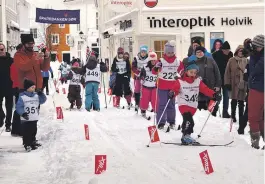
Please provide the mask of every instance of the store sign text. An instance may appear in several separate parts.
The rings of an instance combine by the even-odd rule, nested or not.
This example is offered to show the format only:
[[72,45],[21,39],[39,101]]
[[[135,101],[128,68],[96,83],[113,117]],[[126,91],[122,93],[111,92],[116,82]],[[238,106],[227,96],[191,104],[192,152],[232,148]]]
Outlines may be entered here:
[[[147,17],[148,21],[149,19],[149,24],[150,28],[157,28],[165,27],[163,28],[171,27],[169,28],[182,27],[190,27],[188,28],[192,29],[197,26],[204,27],[215,26],[215,18],[208,16],[204,18],[199,16],[200,17],[195,18],[185,19],[167,19],[163,17],[164,18]],[[239,17],[233,18],[224,17],[220,19],[222,27],[223,26],[231,26],[248,25],[252,25],[252,20],[250,17],[246,17],[240,18]]]
[[130,20],[126,20],[124,21],[120,21],[120,30],[124,30],[125,31],[127,29],[132,27],[132,21]]

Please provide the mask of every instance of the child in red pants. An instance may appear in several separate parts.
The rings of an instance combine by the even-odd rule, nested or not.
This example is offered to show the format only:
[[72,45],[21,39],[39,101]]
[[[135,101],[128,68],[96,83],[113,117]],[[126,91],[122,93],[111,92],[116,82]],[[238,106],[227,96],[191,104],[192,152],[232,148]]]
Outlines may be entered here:
[[200,92],[207,96],[212,98],[216,101],[221,101],[221,94],[215,92],[207,87],[197,75],[199,68],[195,63],[196,62],[190,62],[186,67],[183,76],[177,80],[173,88],[169,93],[169,98],[172,99],[177,95],[178,101],[179,110],[183,117],[182,130],[183,135],[181,139],[182,144],[186,145],[191,144],[199,144],[197,141],[190,136],[193,131],[194,123],[193,116],[196,112],[198,104],[198,96]]
[[141,83],[142,81],[142,87],[140,103],[141,114],[146,117],[146,110],[148,109],[149,103],[150,102],[151,102],[152,108],[156,113],[156,103],[157,99],[156,94],[157,90],[156,83],[157,79],[157,75],[152,74],[152,69],[155,65],[157,61],[157,54],[154,52],[149,52],[148,56],[148,60],[149,60],[146,66],[143,67],[140,73]]

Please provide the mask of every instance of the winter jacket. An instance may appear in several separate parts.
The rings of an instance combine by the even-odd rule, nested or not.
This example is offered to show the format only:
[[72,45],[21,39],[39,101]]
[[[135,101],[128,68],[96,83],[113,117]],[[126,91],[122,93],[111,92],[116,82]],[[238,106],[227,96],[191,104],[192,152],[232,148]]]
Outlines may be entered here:
[[215,61],[219,69],[221,75],[222,85],[224,85],[224,77],[227,64],[229,60],[229,59],[233,57],[233,53],[231,52],[230,51],[228,55],[225,55],[222,50],[218,50],[220,51],[217,51],[212,54],[213,58]]
[[[244,71],[248,62],[247,58],[240,58],[236,56],[231,58],[230,58],[227,65],[224,78],[224,84],[227,85],[231,85],[231,91],[230,96],[231,94],[231,99],[234,99],[244,101],[246,96],[247,88],[247,84],[244,80]],[[243,49],[243,46],[241,46],[236,49],[236,53],[239,49]]]
[[[192,84],[195,80],[197,78],[192,78],[187,76],[185,73],[182,77],[177,80],[176,81],[171,90],[175,92],[175,96],[177,96],[181,91],[180,92],[181,87],[180,80],[185,81],[190,84]],[[207,96],[211,98],[212,98],[215,92],[206,86],[203,82],[204,81],[200,81],[199,88],[200,93],[202,93]],[[182,105],[178,107],[181,114],[183,114],[187,112],[190,112],[193,116],[196,112],[197,108],[191,107],[187,105]]]
[[13,88],[18,88],[19,86],[18,71],[19,71],[15,65],[14,63],[13,63],[10,68],[10,76],[13,83],[12,89]]
[[[70,72],[68,73],[67,80],[72,80],[73,76],[73,72],[77,74],[83,75],[83,68],[77,67],[72,67]],[[80,84],[82,84],[84,86],[85,83],[84,76],[80,76]],[[71,86],[71,83],[68,85]]]
[[112,72],[116,72],[117,74],[116,78],[117,77],[125,76],[128,77],[129,80],[131,77],[131,66],[128,58],[125,62],[126,62],[126,68],[127,72],[123,74],[119,74],[118,71],[118,69],[116,63],[119,62],[120,58],[118,61],[117,57],[115,57],[112,64],[111,69]]
[[[205,57],[199,58],[201,59],[196,60],[196,64],[199,66],[199,70],[198,75],[199,76],[201,77],[203,82],[211,89],[212,89],[215,87],[221,87],[222,83],[222,82],[219,70],[217,65],[215,61],[211,58]],[[210,99],[201,93],[199,96],[199,101],[207,101]]]
[[[141,80],[145,80],[146,74],[146,69],[144,66],[141,70],[140,75],[139,76]],[[148,61],[147,65],[145,66],[148,67],[148,68],[151,72],[153,68],[157,62],[156,62],[153,66],[151,62],[153,61]],[[147,87],[143,85],[143,87],[150,88],[154,88],[152,87]]]
[[40,71],[42,72],[42,77],[45,78],[49,78],[49,72],[51,73],[52,79],[53,77],[53,71],[51,67],[50,67],[49,71]]
[[[193,56],[192,54],[189,58],[188,56],[188,61],[196,61],[198,59],[194,53]],[[205,49],[204,55],[207,57],[212,58],[213,57],[211,53],[210,53]]]
[[[157,82],[157,87],[162,90],[167,90],[171,89],[172,85],[174,85],[175,81],[172,81],[164,80],[158,77]],[[182,62],[180,61],[179,60],[179,65],[177,69],[176,67],[176,71],[180,76],[184,70],[184,66]],[[165,55],[164,54],[163,59],[169,63],[172,63],[177,59],[176,56],[169,58]],[[158,75],[159,75],[159,71],[160,72],[162,67],[158,70],[155,68],[157,67],[153,67],[152,72],[153,74]],[[161,59],[157,62],[160,62],[162,66]]]
[[20,51],[16,52],[15,56],[14,57],[14,62],[18,70],[19,85],[19,89],[23,89],[24,87],[24,79],[26,78],[33,81],[36,85],[37,90],[42,88],[43,79],[42,76],[41,71],[48,71],[50,67],[50,58],[48,57],[40,57],[38,53],[34,52],[31,53],[27,52],[23,49]]
[[[16,105],[16,109],[17,113],[21,116],[24,112],[25,114],[24,103],[22,97],[23,96],[25,95],[29,97],[35,97],[33,96],[37,94],[36,92],[32,92],[24,91],[25,92],[21,92],[19,95],[19,98]],[[42,95],[39,95],[39,104],[44,104],[46,102],[47,98],[42,92]]]
[[66,78],[71,69],[70,65],[69,65],[65,62],[60,65],[58,70],[61,72],[61,78]]
[[148,55],[147,53],[146,57],[141,57],[140,53],[138,53],[137,57],[134,57],[134,59],[132,63],[132,70],[134,74],[134,79],[139,79],[139,78],[138,74],[139,76],[141,69],[140,71],[138,67],[139,63],[138,65],[138,60],[145,61],[143,60],[147,60],[148,56]]
[[10,76],[10,69],[13,62],[13,58],[11,58],[9,53],[6,53],[6,56],[2,57],[0,57],[0,65],[1,63],[0,70],[0,84],[1,88],[0,93],[4,93],[5,94],[10,93],[10,92],[12,89],[12,85],[13,83]]
[[253,89],[262,92],[264,92],[264,48],[261,52],[254,54],[250,56],[249,69],[249,79],[248,81],[249,89]]

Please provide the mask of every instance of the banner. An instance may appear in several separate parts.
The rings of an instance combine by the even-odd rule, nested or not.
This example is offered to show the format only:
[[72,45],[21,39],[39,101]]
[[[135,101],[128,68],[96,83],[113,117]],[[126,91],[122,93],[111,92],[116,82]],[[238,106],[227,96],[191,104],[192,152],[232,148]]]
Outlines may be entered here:
[[105,155],[95,155],[95,174],[100,174],[106,171],[107,163],[107,156]]
[[62,10],[44,9],[36,8],[36,22],[54,24],[80,24],[80,10]]
[[208,175],[214,172],[212,164],[207,150],[204,151],[199,154],[200,156],[203,167],[206,174]]
[[116,12],[122,13],[130,11],[133,9],[135,2],[135,0],[108,0],[108,8],[113,11]]

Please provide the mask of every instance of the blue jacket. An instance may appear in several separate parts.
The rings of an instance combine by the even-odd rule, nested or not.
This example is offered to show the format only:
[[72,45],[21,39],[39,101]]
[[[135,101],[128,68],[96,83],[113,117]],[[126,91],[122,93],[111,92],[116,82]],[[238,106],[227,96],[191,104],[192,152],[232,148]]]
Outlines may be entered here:
[[[24,107],[24,103],[21,97],[21,96],[25,95],[29,97],[33,97],[36,93],[37,92],[30,93],[32,92],[23,91],[25,92],[21,92],[19,95],[19,98],[16,104],[16,109],[17,113],[21,116],[24,112],[25,113]],[[39,95],[39,102],[40,104],[44,104],[46,102],[47,98],[42,92],[42,95]]]
[[250,57],[249,68],[249,76],[248,81],[249,89],[253,89],[262,92],[264,92],[264,49],[263,51],[255,55],[251,55]]
[[50,72],[53,77],[53,71],[51,67],[50,67],[49,71],[44,72],[45,71],[41,71],[43,79],[45,77],[49,77],[49,72]]
[[[196,55],[195,54],[191,55],[188,59],[190,61],[196,61],[197,59]],[[205,56],[209,58],[213,58],[211,53],[209,53],[205,48],[205,53],[204,51]]]

